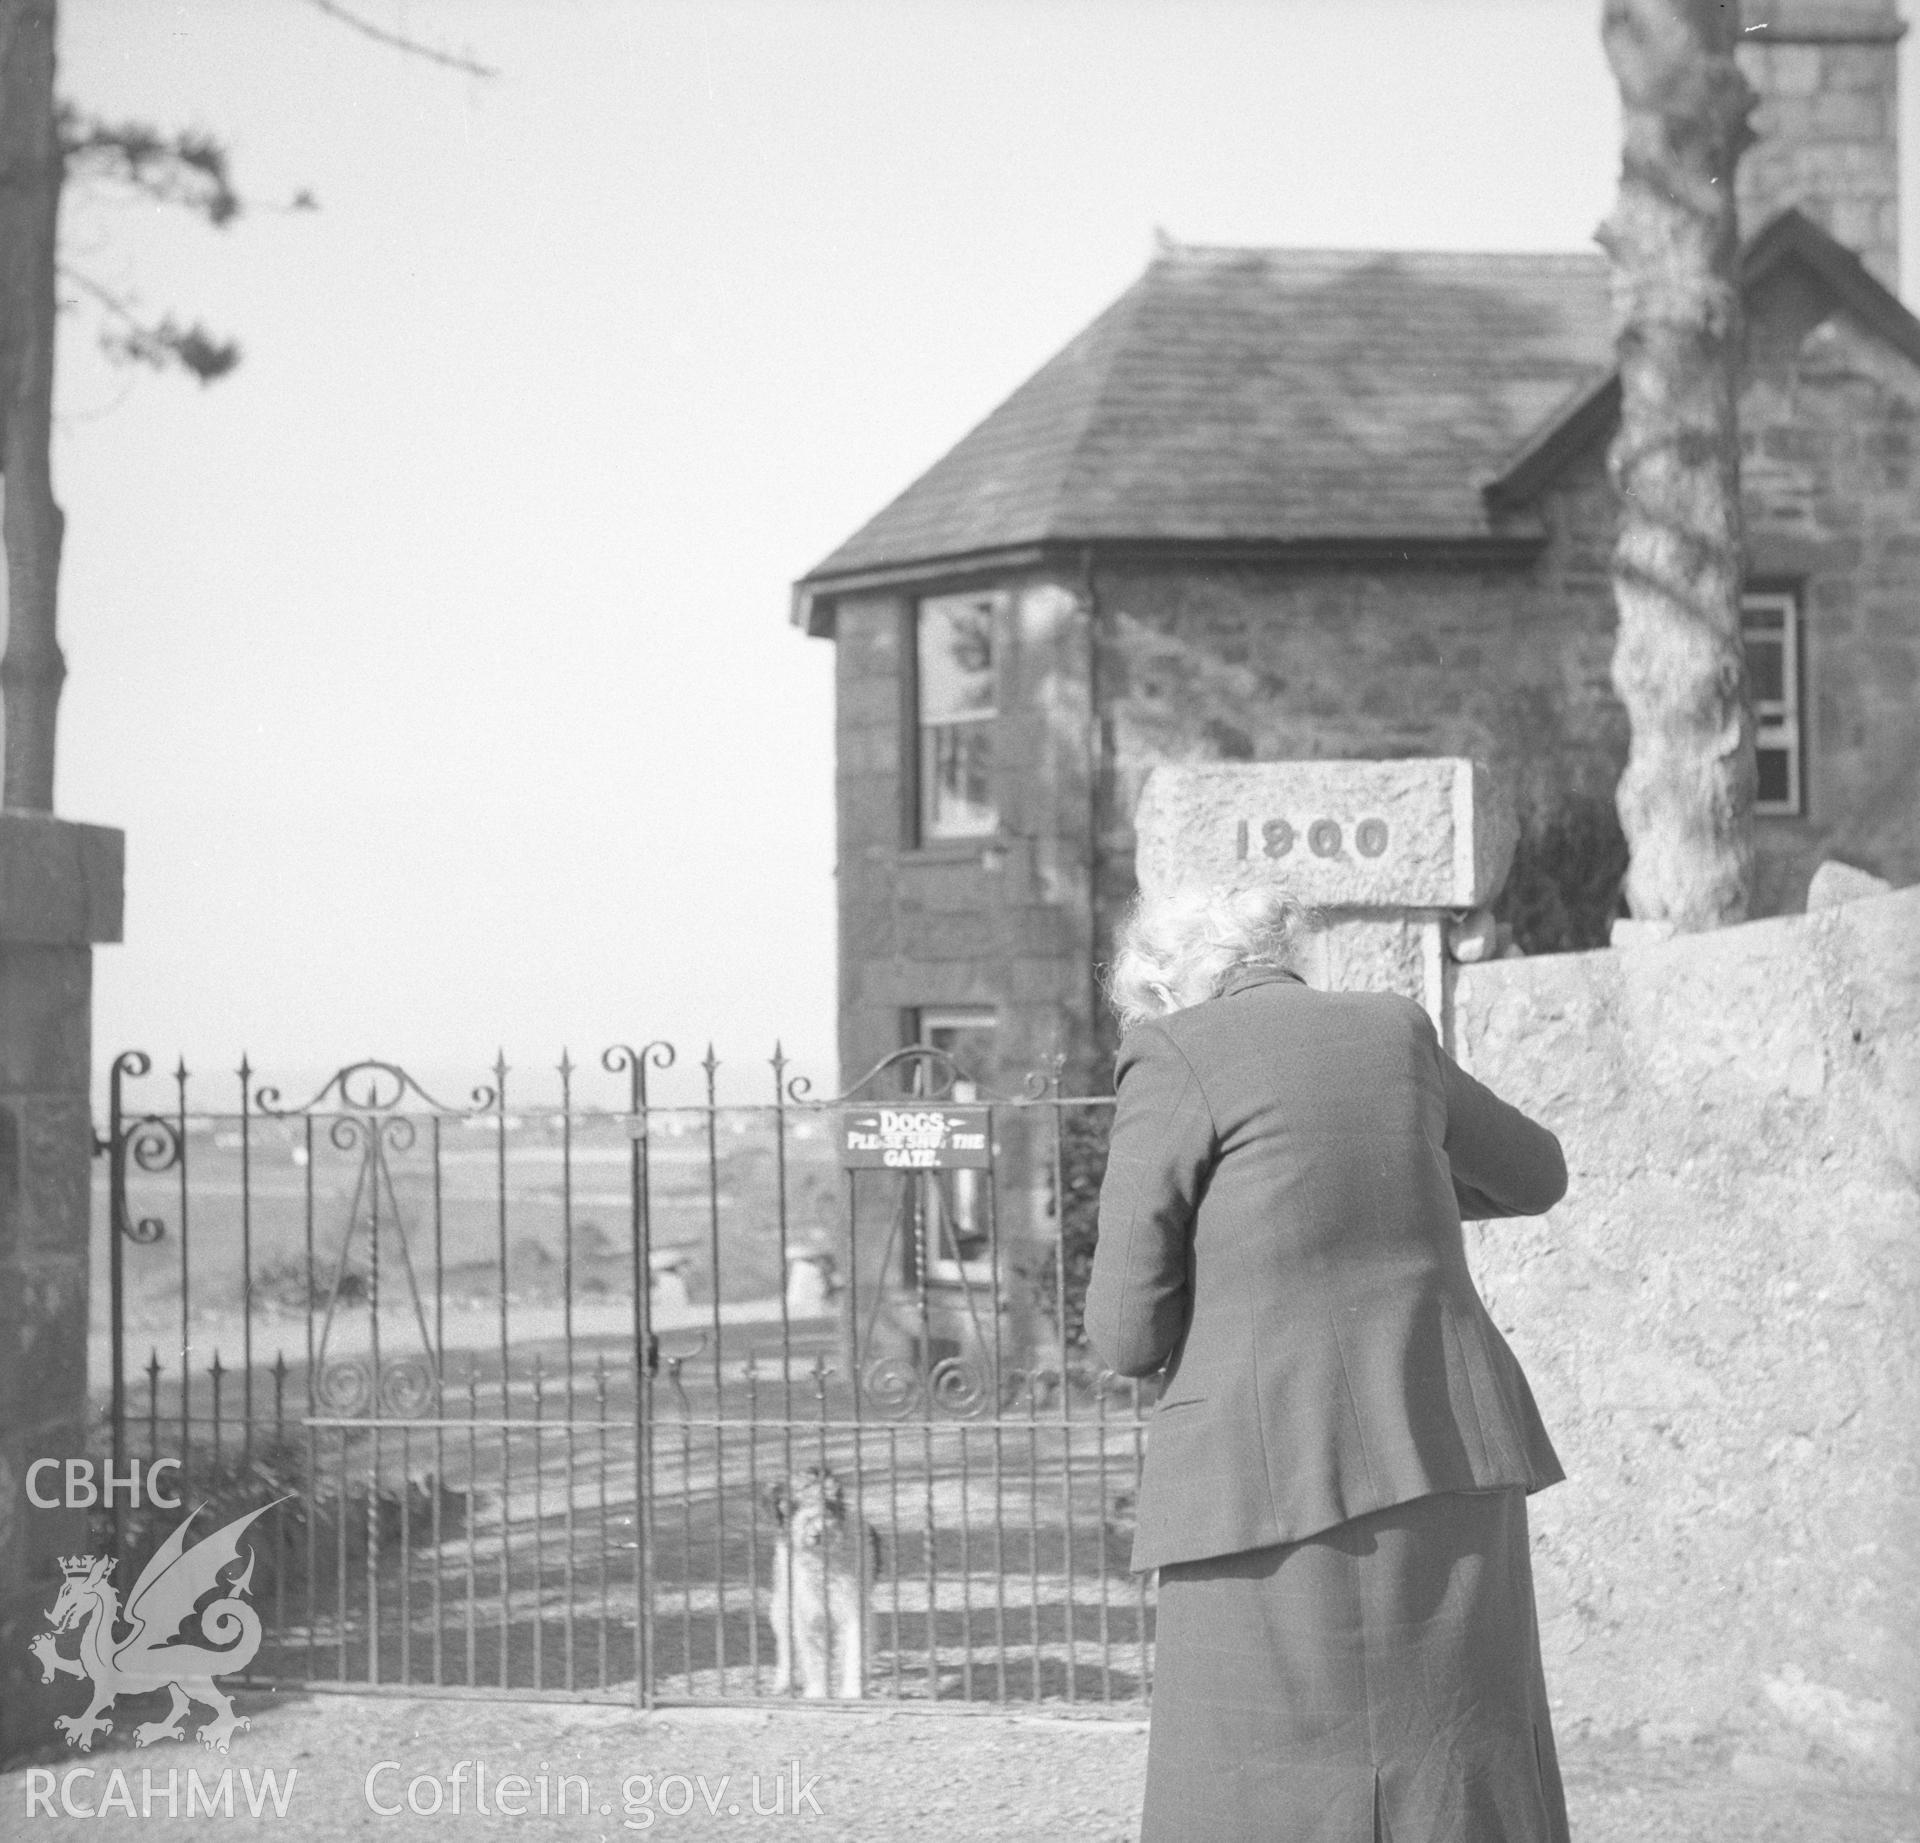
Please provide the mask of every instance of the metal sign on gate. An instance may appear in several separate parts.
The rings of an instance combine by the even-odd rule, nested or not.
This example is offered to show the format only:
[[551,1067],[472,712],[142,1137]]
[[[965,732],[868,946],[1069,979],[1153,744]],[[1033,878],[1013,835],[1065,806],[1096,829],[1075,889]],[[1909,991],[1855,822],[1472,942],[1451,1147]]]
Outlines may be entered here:
[[841,1115],[841,1164],[848,1169],[946,1170],[990,1168],[989,1107],[982,1105],[922,1105],[844,1109]]

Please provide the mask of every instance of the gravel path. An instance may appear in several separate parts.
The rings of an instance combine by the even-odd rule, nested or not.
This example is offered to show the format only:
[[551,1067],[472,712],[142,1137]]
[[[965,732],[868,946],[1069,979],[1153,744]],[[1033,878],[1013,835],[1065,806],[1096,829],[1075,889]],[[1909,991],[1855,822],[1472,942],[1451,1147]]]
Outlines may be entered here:
[[[211,1789],[231,1767],[235,1816],[195,1814],[191,1835],[303,1842],[344,1836],[608,1839],[647,1833],[688,1840],[777,1834],[797,1828],[846,1843],[1025,1843],[1121,1843],[1132,1838],[1145,1764],[1144,1720],[911,1710],[668,1709],[643,1717],[615,1705],[341,1695],[256,1695],[236,1699],[253,1722],[224,1757],[181,1743],[135,1752],[120,1735],[88,1757],[47,1750],[40,1763],[0,1775],[0,1833],[12,1838],[130,1838],[185,1833],[189,1770]],[[1576,1843],[1920,1843],[1920,1814],[1912,1797],[1850,1783],[1834,1771],[1706,1747],[1666,1749],[1575,1741],[1563,1749]],[[91,1817],[61,1815],[60,1781],[77,1765],[96,1772],[68,1787],[77,1804],[116,1806],[114,1769],[124,1774],[130,1813],[115,1807]],[[489,1817],[473,1812],[473,1766],[463,1778],[461,1816],[453,1817],[446,1777],[459,1762],[485,1763]],[[586,1780],[592,1808],[582,1817],[578,1784],[567,1785],[570,1816],[539,1815],[540,1778],[552,1786],[563,1773]],[[260,1798],[264,1770],[277,1772],[287,1813],[248,1816],[246,1772]],[[526,1815],[504,1815],[495,1804],[504,1774],[527,1780]],[[167,1772],[178,1771],[182,1817],[167,1825]],[[416,1802],[447,1801],[438,1815],[413,1815],[403,1803],[417,1774]],[[158,1779],[152,1818],[140,1816],[148,1772]],[[400,1763],[372,1780],[377,1812],[367,1796],[368,1772],[383,1760]],[[28,1794],[51,1785],[52,1816]]]

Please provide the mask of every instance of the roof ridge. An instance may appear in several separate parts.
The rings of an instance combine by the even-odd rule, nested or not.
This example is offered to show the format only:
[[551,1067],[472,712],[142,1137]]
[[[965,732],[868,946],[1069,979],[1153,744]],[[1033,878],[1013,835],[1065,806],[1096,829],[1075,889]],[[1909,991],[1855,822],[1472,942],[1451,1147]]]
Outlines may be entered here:
[[1582,264],[1605,263],[1605,254],[1598,249],[1574,248],[1532,249],[1435,246],[1412,247],[1400,246],[1313,244],[1221,244],[1181,242],[1156,253],[1149,263],[1149,269],[1163,263],[1177,263],[1186,257],[1250,256],[1336,257],[1345,258],[1436,258],[1483,262],[1490,259],[1524,261],[1563,261]]

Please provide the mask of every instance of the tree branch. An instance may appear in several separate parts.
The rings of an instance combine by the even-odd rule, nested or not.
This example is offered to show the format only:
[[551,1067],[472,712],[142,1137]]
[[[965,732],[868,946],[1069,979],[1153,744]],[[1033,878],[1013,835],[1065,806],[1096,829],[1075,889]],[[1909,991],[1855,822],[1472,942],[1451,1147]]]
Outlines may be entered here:
[[116,329],[101,333],[101,346],[113,360],[126,364],[141,364],[157,370],[177,365],[204,386],[228,374],[240,363],[241,349],[237,341],[217,338],[200,322],[183,328],[169,314],[156,323],[141,318],[133,302],[63,262],[57,271],[63,280],[84,292],[119,323]]
[[385,29],[359,16],[333,0],[307,0],[317,11],[375,41],[449,68],[482,78],[498,77],[499,71],[463,54],[450,52]]
[[241,214],[242,201],[231,182],[225,148],[206,134],[186,129],[169,135],[141,121],[111,122],[84,115],[63,101],[57,110],[57,134],[68,171],[86,177],[114,179],[159,201],[192,211],[217,228],[223,228]]

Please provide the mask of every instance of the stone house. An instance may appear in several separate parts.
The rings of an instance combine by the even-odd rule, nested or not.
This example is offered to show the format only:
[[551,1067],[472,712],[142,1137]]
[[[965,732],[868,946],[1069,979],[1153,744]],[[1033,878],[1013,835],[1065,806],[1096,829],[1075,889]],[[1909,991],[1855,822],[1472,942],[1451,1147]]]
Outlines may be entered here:
[[[1617,417],[1607,266],[1601,254],[1455,254],[1166,247],[1133,286],[932,468],[795,585],[795,622],[836,645],[841,1059],[848,1080],[905,1042],[939,1043],[1003,1077],[1065,1055],[1071,1081],[1100,1082],[1108,1044],[1096,983],[1114,915],[1133,890],[1132,812],[1144,774],[1158,762],[1468,754],[1492,766],[1523,816],[1523,851],[1604,850],[1627,724],[1608,681],[1614,622],[1607,572],[1616,514],[1604,457]],[[1818,860],[1836,855],[1902,884],[1920,875],[1920,324],[1897,299],[1894,0],[1778,0],[1756,14],[1740,56],[1761,101],[1741,181],[1747,345],[1741,407],[1748,562],[1747,645],[1760,766],[1756,914],[1796,910]]]

